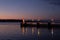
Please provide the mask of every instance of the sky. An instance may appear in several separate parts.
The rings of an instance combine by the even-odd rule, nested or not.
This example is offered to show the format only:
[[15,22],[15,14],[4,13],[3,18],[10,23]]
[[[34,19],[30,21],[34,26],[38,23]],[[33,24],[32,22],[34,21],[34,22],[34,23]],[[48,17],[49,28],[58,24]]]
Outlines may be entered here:
[[60,0],[0,0],[0,19],[21,19],[23,17],[26,19],[47,19],[51,18],[60,19]]

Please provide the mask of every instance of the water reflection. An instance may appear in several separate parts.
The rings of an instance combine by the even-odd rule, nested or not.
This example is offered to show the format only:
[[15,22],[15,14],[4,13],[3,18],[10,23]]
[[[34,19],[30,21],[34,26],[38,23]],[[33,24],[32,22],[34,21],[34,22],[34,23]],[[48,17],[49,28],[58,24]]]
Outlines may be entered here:
[[40,29],[38,29],[38,37],[40,34]]
[[24,28],[27,30],[25,32],[27,33],[28,32],[28,28]]
[[[38,40],[42,40],[47,39],[45,40],[53,39],[51,37],[53,36],[51,35],[53,31],[52,30],[52,29],[45,28],[41,28],[31,27],[21,27],[22,34],[25,36],[30,38],[31,36],[33,39],[33,36],[35,40],[37,37]],[[50,37],[49,35],[50,33]]]
[[54,31],[53,27],[49,29],[48,29],[51,34],[52,39],[53,37]]
[[53,39],[54,40],[60,40],[60,28],[54,28]]
[[[52,39],[56,40],[54,39],[58,40],[60,36],[60,29],[56,28],[58,29],[55,28],[51,28],[49,29],[47,28],[43,28],[31,27],[23,27],[25,26],[21,27],[19,23],[11,23],[13,24],[9,23],[8,24],[4,23],[6,24],[0,25],[0,40],[2,39],[5,40],[11,39],[9,40],[52,40]],[[0,22],[0,24],[1,24],[1,23]]]
[[52,37],[53,39],[53,35],[54,31],[53,33],[53,27],[51,30]]
[[35,30],[33,26],[32,29],[32,35],[33,35]]
[[22,27],[21,29],[23,30],[21,30],[23,35],[24,35],[25,31],[24,29],[26,28]]
[[23,35],[28,34],[26,35],[30,34],[34,35],[36,32],[34,31],[38,30],[34,27],[21,27],[21,30]]

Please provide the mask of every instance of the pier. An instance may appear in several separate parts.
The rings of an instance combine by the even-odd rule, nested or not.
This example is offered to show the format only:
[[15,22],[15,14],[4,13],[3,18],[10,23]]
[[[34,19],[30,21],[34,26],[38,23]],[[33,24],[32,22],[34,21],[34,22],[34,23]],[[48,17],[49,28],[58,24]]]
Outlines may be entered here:
[[19,22],[22,28],[22,26],[28,27],[26,26],[34,27],[32,26],[37,27],[50,27],[48,28],[55,27],[60,27],[60,22],[59,21],[57,22],[53,20],[30,20],[26,19],[28,20],[22,19],[0,19],[0,22]]
[[22,19],[21,26],[31,26],[29,27],[33,26],[36,27],[34,26],[39,27],[47,27],[51,28],[52,27],[60,27],[60,23],[57,23],[53,20],[23,20]]

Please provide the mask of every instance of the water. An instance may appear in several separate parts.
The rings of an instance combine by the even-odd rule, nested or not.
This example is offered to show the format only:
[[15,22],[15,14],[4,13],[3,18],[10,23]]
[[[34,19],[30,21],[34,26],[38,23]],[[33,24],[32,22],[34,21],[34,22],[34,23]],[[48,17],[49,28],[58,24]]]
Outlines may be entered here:
[[54,28],[50,29],[46,28],[42,28],[30,27],[22,27],[21,28],[20,23],[14,22],[16,23],[10,23],[12,22],[9,23],[7,22],[3,23],[5,22],[0,22],[0,40],[60,40],[60,28]]

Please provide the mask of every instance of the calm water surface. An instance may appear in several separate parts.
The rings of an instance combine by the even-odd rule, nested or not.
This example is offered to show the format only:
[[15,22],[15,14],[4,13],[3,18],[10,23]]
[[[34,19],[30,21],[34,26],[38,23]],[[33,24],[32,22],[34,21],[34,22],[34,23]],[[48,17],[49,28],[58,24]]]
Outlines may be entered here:
[[50,29],[46,28],[42,28],[30,27],[22,27],[21,28],[20,23],[14,22],[16,23],[13,23],[9,22],[11,23],[5,22],[6,23],[0,22],[0,40],[60,40],[60,28],[54,28]]

